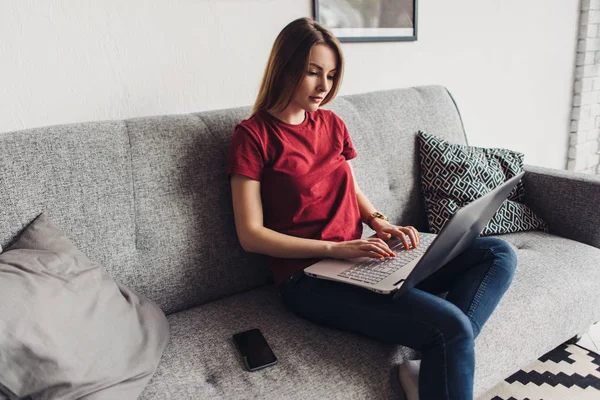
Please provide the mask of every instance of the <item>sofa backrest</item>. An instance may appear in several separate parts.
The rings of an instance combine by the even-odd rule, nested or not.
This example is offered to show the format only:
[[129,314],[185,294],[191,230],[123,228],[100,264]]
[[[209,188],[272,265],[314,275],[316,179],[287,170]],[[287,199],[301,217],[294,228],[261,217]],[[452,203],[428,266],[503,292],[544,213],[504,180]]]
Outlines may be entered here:
[[[332,104],[331,109],[345,121],[358,154],[357,158],[351,161],[359,186],[376,208],[387,216],[395,223],[414,226],[421,230],[428,230],[424,205],[420,190],[420,170],[416,132],[420,130],[442,137],[453,143],[467,144],[460,115],[452,97],[443,86],[424,86],[419,87],[374,92],[340,97]],[[374,232],[367,228],[364,235],[369,236]]]
[[[148,117],[117,121],[105,121],[46,127],[0,134],[0,245],[5,247],[38,215],[44,211],[93,260],[103,265],[115,279],[152,299],[168,314],[269,283],[271,279],[264,256],[245,253],[238,244],[232,210],[230,188],[225,173],[227,149],[235,124],[247,116],[251,109],[245,107],[192,114]],[[419,189],[416,131],[422,129],[456,143],[465,143],[462,122],[452,99],[442,86],[427,86],[338,97],[329,107],[344,119],[359,155],[352,163],[360,186],[374,204],[395,222],[426,229],[426,221]]]

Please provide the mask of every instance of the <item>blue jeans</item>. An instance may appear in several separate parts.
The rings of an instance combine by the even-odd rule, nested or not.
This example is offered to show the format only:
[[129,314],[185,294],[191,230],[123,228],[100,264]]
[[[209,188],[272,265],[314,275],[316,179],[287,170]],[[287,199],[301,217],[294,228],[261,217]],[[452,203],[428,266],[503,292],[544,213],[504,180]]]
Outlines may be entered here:
[[[475,361],[474,350],[474,340],[510,285],[517,264],[516,255],[506,242],[499,238],[477,238],[468,249],[409,291],[395,300],[391,296],[379,294],[362,288],[337,282],[308,277],[301,271],[283,283],[279,289],[280,295],[288,308],[298,315],[318,324],[363,335],[387,343],[408,346],[420,352],[422,356],[419,379],[419,395],[421,400],[437,400],[448,399],[465,400],[473,398],[473,382]],[[435,295],[447,292],[445,300]]]

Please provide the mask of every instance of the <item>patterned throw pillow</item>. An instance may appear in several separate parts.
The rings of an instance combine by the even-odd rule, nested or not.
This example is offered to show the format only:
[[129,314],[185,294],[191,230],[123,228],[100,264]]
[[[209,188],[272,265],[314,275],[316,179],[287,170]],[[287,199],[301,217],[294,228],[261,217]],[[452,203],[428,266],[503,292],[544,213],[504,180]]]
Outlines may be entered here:
[[[439,233],[451,216],[462,206],[484,195],[523,170],[523,154],[505,149],[491,149],[452,144],[432,135],[419,131],[418,133],[420,152],[421,174],[421,189],[424,197],[429,225],[431,233]],[[535,214],[529,207],[522,203],[524,199],[524,188],[521,181],[515,188],[484,229],[482,235],[502,234],[537,229],[547,231],[547,224]]]

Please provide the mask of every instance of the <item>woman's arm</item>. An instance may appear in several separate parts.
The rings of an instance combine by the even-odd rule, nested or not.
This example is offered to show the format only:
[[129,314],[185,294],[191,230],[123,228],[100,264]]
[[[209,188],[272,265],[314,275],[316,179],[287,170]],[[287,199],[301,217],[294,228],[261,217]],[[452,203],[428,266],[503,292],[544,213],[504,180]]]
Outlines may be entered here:
[[[414,247],[417,247],[419,240],[419,235],[417,230],[411,226],[396,226],[382,219],[376,218],[371,221],[370,227],[376,232],[378,238],[385,239],[390,239],[392,235],[398,237],[403,243],[406,249],[410,248],[406,235],[408,235]],[[356,179],[351,165],[348,162],[352,175],[362,222],[367,221],[371,214],[377,211],[377,210],[361,190]]]
[[280,258],[322,258],[326,257],[339,258],[351,258],[364,256],[377,257],[391,251],[387,245],[382,240],[374,238],[368,239],[360,239],[341,243],[326,241],[300,238],[283,234],[267,228],[263,224],[263,211],[260,193],[260,182],[238,174],[233,174],[231,178],[232,197],[236,229],[240,243],[245,251],[263,254]]
[[232,196],[236,228],[240,243],[245,251],[264,254],[275,257],[286,258],[313,258],[326,257],[330,250],[332,242],[306,239],[285,235],[264,227],[263,222],[263,215],[262,202],[260,194],[260,182],[235,173],[231,178]]

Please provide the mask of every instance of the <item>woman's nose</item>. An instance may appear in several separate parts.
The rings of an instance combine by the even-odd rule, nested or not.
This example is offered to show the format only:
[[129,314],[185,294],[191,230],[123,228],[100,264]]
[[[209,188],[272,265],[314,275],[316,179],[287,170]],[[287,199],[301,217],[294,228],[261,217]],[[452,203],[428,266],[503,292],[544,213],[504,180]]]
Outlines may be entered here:
[[328,77],[321,77],[321,78],[319,81],[318,90],[322,92],[327,92],[329,89],[329,82],[327,78]]

